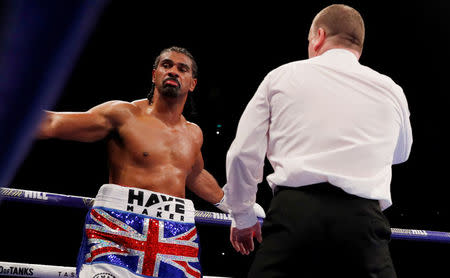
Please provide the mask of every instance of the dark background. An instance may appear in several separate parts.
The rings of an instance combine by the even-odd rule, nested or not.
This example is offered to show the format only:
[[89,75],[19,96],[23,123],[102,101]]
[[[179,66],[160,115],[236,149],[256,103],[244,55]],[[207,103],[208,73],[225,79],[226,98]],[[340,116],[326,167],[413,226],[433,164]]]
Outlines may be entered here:
[[[148,1],[113,1],[105,9],[56,105],[48,109],[59,111],[84,111],[103,102],[115,99],[130,101],[146,97],[151,84],[151,71],[154,60],[162,49],[174,45],[185,47],[194,55],[199,66],[198,86],[192,95],[198,115],[185,117],[201,126],[204,134],[203,153],[206,167],[223,186],[225,182],[225,155],[234,137],[240,115],[265,75],[274,68],[291,61],[307,58],[307,36],[311,22],[318,12],[333,1],[316,1],[308,3],[282,1],[249,3],[224,1],[206,1],[202,4],[166,2],[157,5]],[[448,5],[438,1],[340,1],[358,9],[364,18],[366,26],[366,40],[361,63],[389,76],[403,88],[409,103],[414,140],[410,159],[404,164],[393,166],[392,193],[394,205],[385,211],[393,227],[397,228],[450,231],[449,185],[447,180],[449,149],[447,136],[449,97],[443,86],[444,78],[448,73],[448,59],[444,57],[449,50],[449,41]],[[0,261],[18,262],[70,266],[75,266],[85,212],[81,210],[10,202],[0,204],[1,228]],[[54,140],[34,141],[32,148],[9,187],[83,196],[94,197],[100,185],[108,181],[105,142],[85,143]],[[434,277],[435,272],[446,278],[450,275],[448,264],[450,245],[446,244],[393,240],[390,246],[399,277]],[[254,257],[236,254],[228,241],[228,229],[224,227],[201,225],[199,229],[202,248],[201,262],[205,275],[217,275],[238,277],[245,273]],[[259,185],[257,200],[267,211],[272,196],[266,181]],[[189,193],[199,210],[216,210],[211,206]],[[272,170],[267,165],[266,173]]]

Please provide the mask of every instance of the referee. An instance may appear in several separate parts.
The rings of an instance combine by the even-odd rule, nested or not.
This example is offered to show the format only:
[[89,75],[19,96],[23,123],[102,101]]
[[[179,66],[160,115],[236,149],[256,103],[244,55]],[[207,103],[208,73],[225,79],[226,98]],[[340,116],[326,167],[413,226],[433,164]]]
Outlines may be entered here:
[[[390,226],[382,211],[392,204],[390,189],[392,164],[402,163],[408,159],[412,143],[412,136],[407,101],[401,87],[388,77],[360,64],[359,60],[363,47],[365,33],[364,22],[358,11],[346,5],[331,5],[319,12],[314,19],[309,32],[308,59],[285,64],[270,72],[264,79],[246,108],[240,120],[236,136],[228,152],[226,161],[227,183],[224,189],[226,202],[230,207],[237,226],[231,229],[230,239],[234,248],[243,254],[247,254],[254,249],[253,236],[262,241],[248,277],[396,277],[388,246],[390,238]],[[267,176],[267,181],[275,193],[261,231],[252,207],[256,198],[257,184],[262,181],[264,161],[266,155],[275,172]]]

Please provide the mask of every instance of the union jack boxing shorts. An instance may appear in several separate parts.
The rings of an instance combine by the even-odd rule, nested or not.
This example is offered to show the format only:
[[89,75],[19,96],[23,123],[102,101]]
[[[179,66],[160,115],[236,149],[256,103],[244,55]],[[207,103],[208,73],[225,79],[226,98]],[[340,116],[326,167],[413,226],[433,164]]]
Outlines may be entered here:
[[86,217],[82,243],[78,257],[77,270],[77,276],[93,278],[102,277],[114,278],[133,277],[169,277],[173,278],[184,277],[201,277],[201,269],[199,261],[199,239],[196,231],[194,219],[195,211],[192,201],[142,189],[111,184],[105,184],[100,188],[93,205]]

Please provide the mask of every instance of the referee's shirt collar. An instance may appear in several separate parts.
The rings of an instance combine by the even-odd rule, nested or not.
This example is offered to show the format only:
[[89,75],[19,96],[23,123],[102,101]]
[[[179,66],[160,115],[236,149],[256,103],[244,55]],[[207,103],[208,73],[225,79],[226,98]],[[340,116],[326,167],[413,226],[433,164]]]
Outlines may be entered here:
[[356,63],[360,63],[358,61],[358,59],[355,54],[354,54],[350,51],[346,49],[340,48],[334,48],[326,51],[321,55],[319,56],[327,57],[325,56],[330,56],[341,57],[346,59],[350,59]]

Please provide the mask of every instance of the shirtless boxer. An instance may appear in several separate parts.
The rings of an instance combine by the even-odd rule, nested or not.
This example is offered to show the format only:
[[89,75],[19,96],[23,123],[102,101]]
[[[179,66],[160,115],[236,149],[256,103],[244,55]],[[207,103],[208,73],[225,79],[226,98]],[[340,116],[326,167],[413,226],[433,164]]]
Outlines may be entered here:
[[[203,199],[213,204],[219,204],[223,196],[223,191],[212,176],[205,170],[201,150],[203,139],[201,128],[193,123],[186,121],[182,113],[188,94],[194,90],[197,82],[197,66],[191,54],[184,48],[173,47],[163,50],[157,58],[152,72],[153,92],[149,98],[131,102],[111,101],[101,104],[85,112],[47,112],[39,132],[39,139],[54,138],[87,142],[92,142],[109,137],[107,142],[109,161],[109,184],[101,186],[95,201],[93,209],[87,214],[84,241],[80,250],[78,271],[81,277],[94,277],[100,273],[108,273],[116,277],[183,277],[187,276],[200,277],[200,265],[198,259],[198,242],[194,222],[194,208],[191,201],[185,199],[185,187]],[[156,242],[151,236],[156,234]]]

